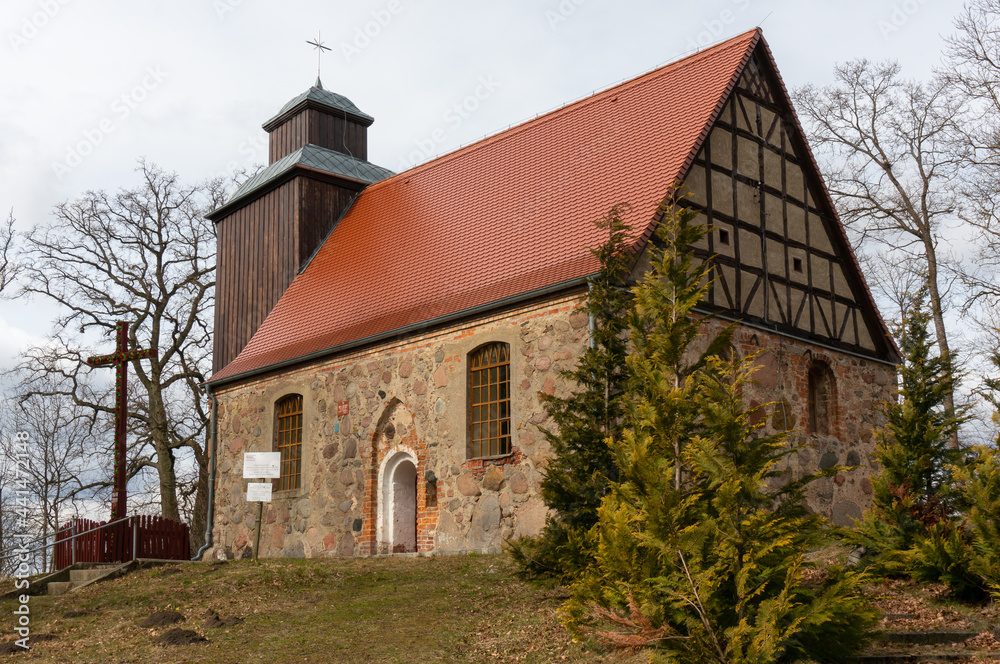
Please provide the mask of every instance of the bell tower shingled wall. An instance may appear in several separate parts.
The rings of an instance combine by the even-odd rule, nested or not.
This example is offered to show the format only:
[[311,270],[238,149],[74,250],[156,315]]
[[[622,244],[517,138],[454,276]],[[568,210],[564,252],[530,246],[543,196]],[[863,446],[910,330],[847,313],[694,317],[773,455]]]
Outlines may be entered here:
[[367,154],[367,128],[375,119],[361,112],[347,97],[314,86],[285,105],[263,128],[270,134],[270,164],[239,187],[228,202],[207,216],[216,222],[218,246],[213,374],[224,368],[244,348],[291,283],[366,185],[392,173],[365,161]]

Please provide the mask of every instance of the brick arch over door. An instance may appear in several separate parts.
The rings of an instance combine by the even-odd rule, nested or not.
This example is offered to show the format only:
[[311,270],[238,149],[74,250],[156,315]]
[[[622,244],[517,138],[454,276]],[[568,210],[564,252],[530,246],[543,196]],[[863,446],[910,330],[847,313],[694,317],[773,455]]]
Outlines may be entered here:
[[385,430],[393,414],[401,402],[398,398],[392,397],[386,403],[378,418],[372,435],[366,471],[367,478],[364,501],[362,535],[359,550],[362,554],[372,554],[376,553],[379,492],[378,479],[380,463],[379,448],[385,445]]

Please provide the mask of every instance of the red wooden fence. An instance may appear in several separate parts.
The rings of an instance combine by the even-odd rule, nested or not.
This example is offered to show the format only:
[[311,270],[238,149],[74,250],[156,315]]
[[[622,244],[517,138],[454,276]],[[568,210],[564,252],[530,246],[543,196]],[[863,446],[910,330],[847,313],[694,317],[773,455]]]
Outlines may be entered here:
[[[101,563],[124,562],[138,558],[185,560],[190,557],[189,525],[156,516],[140,515],[131,517],[100,529],[107,522],[98,522],[85,519],[77,519],[62,526],[56,533],[55,568],[62,569],[76,562],[88,562]],[[72,539],[73,534],[86,533]]]

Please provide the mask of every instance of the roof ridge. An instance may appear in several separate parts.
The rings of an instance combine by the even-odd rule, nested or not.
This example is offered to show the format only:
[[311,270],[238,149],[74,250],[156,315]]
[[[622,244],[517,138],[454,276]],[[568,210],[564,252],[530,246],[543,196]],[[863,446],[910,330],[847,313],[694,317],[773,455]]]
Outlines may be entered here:
[[[656,68],[385,180],[387,188],[374,183],[361,192],[305,268],[298,274],[243,349],[213,376],[212,381],[227,381],[289,361],[385,335],[481,310],[491,303],[579,284],[599,267],[591,249],[601,241],[601,231],[583,219],[596,218],[617,202],[628,201],[639,219],[637,231],[647,222],[687,159],[747,55],[759,32],[753,30]],[[600,142],[588,143],[594,131],[606,132]],[[377,282],[363,276],[377,270],[385,276]],[[620,111],[610,102],[617,94]]]
[[590,103],[600,97],[636,86],[661,73],[666,69],[676,67],[692,59],[706,56],[729,47],[752,33],[757,34],[762,32],[761,28],[755,27],[708,47],[683,56],[676,60],[664,63],[634,77],[616,83],[607,88],[593,92],[589,95],[573,100],[551,110],[484,137],[401,172],[371,185],[369,190],[385,185],[404,176],[412,176],[463,155],[469,154],[500,140],[526,130],[531,126],[540,125],[557,118],[574,108]]

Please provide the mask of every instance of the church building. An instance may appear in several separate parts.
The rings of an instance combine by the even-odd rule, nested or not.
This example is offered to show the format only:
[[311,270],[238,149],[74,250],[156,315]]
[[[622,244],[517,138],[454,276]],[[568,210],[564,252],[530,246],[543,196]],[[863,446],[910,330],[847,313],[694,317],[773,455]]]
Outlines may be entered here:
[[[367,134],[374,121],[347,98],[316,85],[292,100],[263,126],[270,136],[270,163],[209,216],[217,227],[218,257],[213,376],[207,385],[215,403],[211,556],[248,556],[260,525],[260,556],[313,556],[497,551],[505,540],[539,532],[548,513],[539,492],[551,451],[542,432],[552,425],[537,395],[571,392],[560,376],[589,344],[590,320],[582,306],[598,264],[591,252],[605,237],[593,224],[619,202],[630,204],[626,219],[636,231],[634,280],[642,279],[659,207],[679,187],[710,232],[695,250],[714,261],[715,278],[701,311],[718,315],[708,327],[738,321],[734,350],[744,356],[762,351],[756,385],[744,392],[750,404],[767,404],[767,431],[785,430],[806,446],[787,460],[792,474],[839,465],[856,467],[810,486],[807,506],[846,526],[868,505],[878,405],[894,393],[899,354],[877,310],[759,28],[398,174],[368,162]],[[247,452],[281,452],[281,471],[258,524],[258,503],[248,502],[242,463]]]

